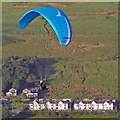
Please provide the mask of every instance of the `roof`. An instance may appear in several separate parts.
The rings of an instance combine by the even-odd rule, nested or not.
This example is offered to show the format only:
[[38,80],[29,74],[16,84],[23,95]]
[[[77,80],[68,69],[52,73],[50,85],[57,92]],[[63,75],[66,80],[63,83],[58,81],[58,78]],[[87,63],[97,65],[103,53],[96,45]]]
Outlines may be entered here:
[[23,92],[25,90],[30,90],[26,88],[24,90],[23,88]]
[[17,92],[17,90],[13,88],[9,89],[9,92]]
[[29,89],[25,89],[21,92],[29,92],[27,91],[31,92],[30,91]]

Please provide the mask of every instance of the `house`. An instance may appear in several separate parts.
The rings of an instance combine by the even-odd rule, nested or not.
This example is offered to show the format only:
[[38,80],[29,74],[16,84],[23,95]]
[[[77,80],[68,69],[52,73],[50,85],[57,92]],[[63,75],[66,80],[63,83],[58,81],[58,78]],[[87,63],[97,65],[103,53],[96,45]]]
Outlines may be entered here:
[[30,93],[32,92],[28,93],[25,95],[29,98],[33,98],[38,96],[38,93]]
[[58,106],[58,110],[68,110],[69,109],[68,106],[68,101],[59,101]]
[[46,107],[44,103],[42,104],[40,104],[40,108],[41,110],[46,109]]
[[57,103],[53,103],[53,110],[57,110],[58,108],[58,107]]
[[52,110],[53,109],[53,105],[51,101],[47,101],[46,106],[46,107],[48,110]]
[[40,106],[38,102],[35,100],[33,101],[34,109],[35,110],[40,110]]
[[65,99],[65,98],[61,100],[65,103],[66,103],[69,110],[73,110],[73,105],[74,103],[71,99],[67,98]]
[[93,102],[90,100],[88,101],[84,101],[84,102],[86,105],[86,110],[91,110],[92,108],[91,103]]
[[92,101],[91,106],[92,110],[98,110],[99,109],[98,104],[96,101]]
[[104,110],[104,101],[100,100],[102,101],[97,101],[98,105],[98,110]]
[[41,107],[41,109],[42,109],[54,110],[52,109],[56,110],[57,108],[57,104],[56,99],[46,99],[40,98],[39,101],[39,103]]
[[113,110],[113,103],[110,101],[105,101],[104,104],[104,110]]
[[91,110],[91,105],[92,101],[86,100],[81,100],[83,101],[77,100],[74,102],[74,110]]
[[26,88],[26,90],[25,88],[22,92],[23,94],[27,94],[31,92],[30,90]]
[[30,103],[29,105],[29,109],[32,110],[40,110],[40,106],[38,102],[35,100],[34,99],[33,103]]
[[86,106],[83,101],[80,101],[79,104],[79,109],[81,110],[85,110]]
[[42,97],[40,100],[39,98],[39,103],[41,111],[43,109],[46,109],[46,99],[45,101]]
[[7,92],[6,95],[8,97],[12,97],[13,94],[11,92]]
[[68,106],[69,102],[67,101],[63,101],[61,100],[59,101],[55,99],[51,99],[53,100],[48,100],[46,103],[46,108],[49,110],[68,110],[70,108]]
[[13,93],[12,94],[12,96],[17,96],[17,90],[13,88],[11,88],[10,90],[9,88],[9,92]]

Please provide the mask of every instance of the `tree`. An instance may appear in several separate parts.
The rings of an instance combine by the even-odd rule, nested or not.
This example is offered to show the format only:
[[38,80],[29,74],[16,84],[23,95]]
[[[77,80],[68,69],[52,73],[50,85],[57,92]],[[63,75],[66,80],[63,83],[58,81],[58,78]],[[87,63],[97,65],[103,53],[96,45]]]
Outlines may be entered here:
[[28,82],[35,82],[36,81],[36,77],[32,74],[25,80]]
[[3,83],[2,87],[3,85],[3,90],[7,88],[6,87],[8,84],[9,81],[9,84],[13,83],[12,87],[17,88],[19,88],[20,84],[19,86],[19,80],[24,79],[26,79],[29,73],[28,64],[28,63],[27,59],[20,61],[18,61],[16,60],[18,57],[15,59],[14,58],[11,62],[9,59],[5,60],[3,60],[2,65],[2,79]]
[[19,81],[15,80],[12,85],[13,88],[18,89],[20,86]]

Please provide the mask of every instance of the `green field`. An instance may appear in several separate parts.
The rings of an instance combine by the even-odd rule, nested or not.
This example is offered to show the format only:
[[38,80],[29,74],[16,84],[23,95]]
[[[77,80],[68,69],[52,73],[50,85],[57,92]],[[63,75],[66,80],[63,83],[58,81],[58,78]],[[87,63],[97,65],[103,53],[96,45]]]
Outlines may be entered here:
[[[49,58],[58,59],[57,63],[53,64],[52,66],[48,66],[48,69],[54,68],[55,73],[49,76],[48,77],[48,81],[49,93],[48,98],[96,98],[117,99],[118,97],[118,45],[118,3],[111,3],[26,3],[14,6],[15,3],[2,3],[2,26],[3,40],[4,46],[3,44],[2,50],[3,58],[5,59],[9,57],[14,55],[23,56],[36,56],[40,58]],[[43,27],[44,21],[40,17],[30,24],[26,30],[18,30],[18,23],[21,16],[30,9],[33,9],[39,7],[45,7],[50,6],[57,7],[65,12],[68,16],[71,22],[73,31],[73,38],[71,42],[68,46],[64,47],[60,46],[59,42],[55,39],[51,39],[46,33],[45,29]],[[11,41],[9,44],[9,38]]]

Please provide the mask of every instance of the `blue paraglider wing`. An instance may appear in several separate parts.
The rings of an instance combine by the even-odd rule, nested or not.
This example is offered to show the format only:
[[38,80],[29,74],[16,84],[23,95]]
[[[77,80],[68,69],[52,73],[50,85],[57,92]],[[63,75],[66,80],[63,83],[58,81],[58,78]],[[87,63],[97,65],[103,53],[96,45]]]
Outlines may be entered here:
[[65,46],[69,44],[72,38],[72,28],[70,22],[68,18],[62,11],[57,8],[52,8],[49,7],[45,8],[39,8],[32,10],[30,10],[24,14],[20,20],[18,27],[21,29],[25,29],[29,24],[30,23],[36,18],[41,15],[47,20],[52,27],[56,33],[60,42],[61,45],[64,46]]

